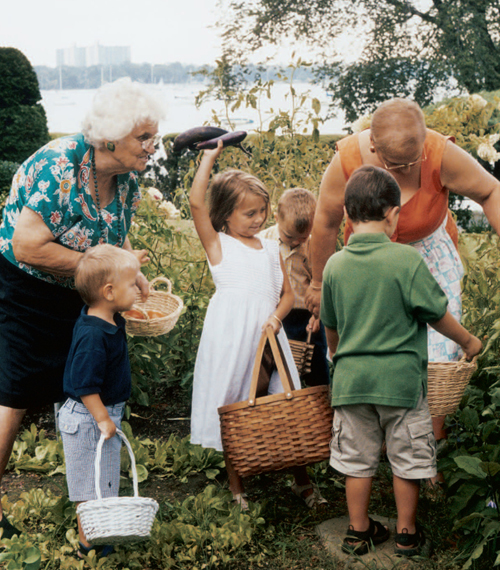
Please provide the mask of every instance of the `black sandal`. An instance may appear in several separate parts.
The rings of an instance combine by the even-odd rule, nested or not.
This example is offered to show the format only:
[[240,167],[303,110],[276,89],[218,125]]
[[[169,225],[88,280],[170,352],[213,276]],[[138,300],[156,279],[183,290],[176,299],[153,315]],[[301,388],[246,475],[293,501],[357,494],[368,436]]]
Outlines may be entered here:
[[430,541],[426,539],[423,529],[417,524],[415,533],[409,534],[406,528],[403,529],[401,533],[396,533],[395,540],[396,545],[394,551],[396,555],[408,557],[421,556],[430,556],[432,548],[432,545]]
[[368,553],[372,545],[378,545],[388,540],[390,536],[390,530],[379,522],[369,518],[369,527],[367,531],[356,531],[350,524],[342,545],[342,551],[347,554],[354,554],[360,556],[364,555]]

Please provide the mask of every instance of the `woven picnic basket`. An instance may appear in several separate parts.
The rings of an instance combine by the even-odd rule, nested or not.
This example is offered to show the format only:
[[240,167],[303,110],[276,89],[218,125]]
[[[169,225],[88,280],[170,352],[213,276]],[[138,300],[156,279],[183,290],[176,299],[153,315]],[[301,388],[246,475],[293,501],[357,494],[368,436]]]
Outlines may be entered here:
[[475,357],[469,363],[464,356],[461,360],[449,362],[429,362],[428,367],[428,391],[427,396],[430,412],[432,417],[442,416],[455,413],[457,409],[466,387],[472,375],[477,368],[477,358]]
[[[132,335],[153,337],[166,334],[173,329],[178,319],[183,308],[183,300],[171,292],[172,287],[171,282],[166,278],[161,276],[152,280],[150,284],[150,294],[146,302],[141,302],[141,296],[138,295],[132,309],[136,309],[144,315],[145,319],[140,319],[128,316],[125,312],[123,315],[126,321],[126,330],[128,334]],[[147,313],[148,310],[155,310],[164,313],[165,317],[150,319]],[[165,283],[167,286],[167,291],[155,290],[154,287],[157,283]]]
[[122,438],[130,456],[132,469],[134,497],[113,497],[103,498],[99,484],[100,478],[100,464],[102,447],[105,441],[102,435],[99,441],[96,452],[95,465],[95,485],[98,498],[81,503],[76,509],[86,538],[92,545],[129,543],[146,540],[149,538],[154,519],[158,509],[158,504],[154,499],[139,497],[137,472],[134,455],[130,444],[122,431],[117,429],[117,434]]
[[307,340],[303,341],[289,340],[291,351],[300,376],[311,373],[311,365],[314,348],[314,344],[311,343],[311,331],[308,331]]
[[[286,469],[296,466],[312,464],[329,458],[333,411],[330,404],[328,386],[318,386],[298,390],[294,389],[289,370],[280,345],[271,329],[267,328],[260,340],[257,351],[248,400],[224,406],[218,409],[220,417],[223,447],[237,473],[242,477]],[[268,342],[284,389],[284,393],[256,397],[262,360]]]

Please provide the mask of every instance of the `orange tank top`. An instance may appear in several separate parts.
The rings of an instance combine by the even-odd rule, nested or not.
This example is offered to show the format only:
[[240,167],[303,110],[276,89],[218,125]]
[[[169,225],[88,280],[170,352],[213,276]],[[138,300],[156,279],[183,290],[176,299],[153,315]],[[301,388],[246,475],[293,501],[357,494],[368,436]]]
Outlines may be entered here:
[[[443,222],[448,212],[448,189],[441,184],[440,176],[442,159],[447,140],[454,142],[454,137],[446,137],[434,131],[427,129],[424,147],[427,158],[421,165],[421,186],[409,201],[402,206],[397,227],[391,239],[396,242],[406,244],[417,241],[431,235]],[[337,150],[340,154],[341,163],[345,178],[348,180],[355,169],[363,165],[359,144],[359,137],[357,133],[340,140],[337,144]],[[458,246],[458,230],[455,222],[450,212],[447,219],[446,230],[457,248]],[[352,226],[346,222],[344,237],[346,244],[352,232]]]

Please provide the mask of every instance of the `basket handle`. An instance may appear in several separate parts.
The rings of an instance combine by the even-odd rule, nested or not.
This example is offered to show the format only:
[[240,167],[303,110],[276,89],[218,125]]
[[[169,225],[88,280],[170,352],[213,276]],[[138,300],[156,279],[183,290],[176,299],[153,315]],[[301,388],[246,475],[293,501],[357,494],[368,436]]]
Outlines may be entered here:
[[161,282],[165,283],[167,286],[167,292],[171,294],[172,286],[171,281],[167,278],[163,276],[159,276],[155,278],[149,283],[150,287],[153,287],[156,283]]
[[[135,458],[131,445],[123,432],[119,429],[116,430],[116,435],[121,438],[127,449],[130,457],[132,470],[133,481],[134,497],[139,497],[138,488],[138,479]],[[100,487],[100,464],[103,445],[105,441],[105,437],[101,434],[96,450],[95,465],[95,485],[97,497],[100,501],[102,499],[102,495]]]
[[256,403],[256,396],[260,369],[265,347],[267,342],[269,343],[287,399],[292,399],[294,388],[289,369],[288,364],[285,358],[281,347],[271,327],[267,327],[262,334],[257,349],[252,376],[248,404],[253,407]]
[[472,364],[476,364],[478,356],[479,355],[474,356],[472,360],[467,360],[465,353],[460,360],[459,361],[459,362],[463,362]]

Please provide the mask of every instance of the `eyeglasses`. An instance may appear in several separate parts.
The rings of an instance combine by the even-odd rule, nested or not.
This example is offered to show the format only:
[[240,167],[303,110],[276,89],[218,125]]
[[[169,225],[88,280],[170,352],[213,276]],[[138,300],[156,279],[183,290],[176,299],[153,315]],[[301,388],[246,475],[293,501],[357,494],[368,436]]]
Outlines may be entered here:
[[159,134],[157,134],[153,136],[144,140],[140,141],[143,150],[146,150],[152,146],[156,149],[159,147],[161,140],[162,142],[162,136]]
[[407,163],[388,166],[382,156],[379,153],[379,157],[384,166],[385,169],[389,171],[394,170],[409,168],[422,163],[426,161],[427,157],[425,151],[425,146],[422,151],[423,155],[418,160]]

